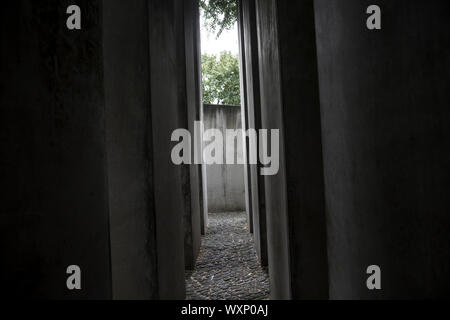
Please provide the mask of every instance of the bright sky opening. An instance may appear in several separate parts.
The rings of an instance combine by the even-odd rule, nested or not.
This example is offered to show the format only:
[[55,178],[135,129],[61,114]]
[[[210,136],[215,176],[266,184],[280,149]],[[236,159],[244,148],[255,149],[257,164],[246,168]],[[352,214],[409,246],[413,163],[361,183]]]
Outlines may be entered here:
[[202,16],[201,21],[201,44],[202,54],[219,54],[224,51],[230,51],[232,54],[237,55],[239,54],[239,48],[238,37],[237,22],[234,26],[231,30],[225,30],[217,40],[216,35],[208,32],[204,26],[204,21]]

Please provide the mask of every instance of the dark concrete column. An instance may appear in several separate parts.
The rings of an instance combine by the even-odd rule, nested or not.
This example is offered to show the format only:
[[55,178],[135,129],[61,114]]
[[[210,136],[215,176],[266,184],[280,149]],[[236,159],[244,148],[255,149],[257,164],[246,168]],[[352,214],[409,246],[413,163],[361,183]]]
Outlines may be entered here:
[[[200,219],[201,225],[201,235],[205,235],[207,231],[208,225],[209,208],[208,199],[208,193],[207,170],[207,165],[202,163],[201,168],[201,210],[202,210]],[[200,76],[200,81],[202,80],[202,72],[201,49],[201,40],[200,19],[198,19],[198,23],[195,27],[197,31],[196,38],[196,48],[195,48],[198,52],[198,62],[197,71]],[[200,103],[200,122],[204,125],[204,110],[203,97],[202,86],[200,82],[199,87],[200,93],[199,99]],[[201,139],[200,143],[201,147],[200,154],[202,160],[203,158],[203,152],[205,145],[203,137],[204,133],[203,127],[200,133]],[[199,1],[194,2],[199,6]],[[200,10],[200,8],[197,9]],[[197,13],[200,14],[200,12]]]
[[[187,39],[187,43],[193,43],[194,45],[192,49],[193,55],[192,61],[195,66],[195,70],[192,71],[195,77],[191,80],[195,83],[194,88],[197,95],[196,100],[197,105],[196,107],[197,117],[201,123],[203,120],[203,108],[202,87],[201,83],[202,79],[201,43],[200,16],[200,4],[198,0],[193,0],[191,6],[191,10],[193,10],[191,20],[192,18],[193,29],[192,38]],[[200,165],[199,171],[200,213],[200,230],[202,235],[206,234],[206,229],[208,217],[207,190],[206,183],[206,172],[204,172],[203,165]],[[203,132],[200,132],[200,150],[198,150],[201,159],[203,138]]]
[[[243,48],[245,56],[245,61],[244,65],[246,78],[244,80],[246,84],[246,117],[248,129],[254,129],[258,130],[262,129],[261,107],[260,100],[260,85],[259,72],[258,49],[258,41],[256,21],[255,0],[243,0],[241,3],[241,12],[242,18],[241,22],[242,28]],[[250,190],[250,196],[252,204],[251,220],[256,248],[260,261],[263,266],[267,266],[267,243],[266,220],[264,177],[260,175],[261,165],[249,164]],[[259,149],[259,144],[255,147]]]
[[110,210],[113,299],[158,299],[157,252],[155,222],[153,169],[152,128],[150,102],[148,15],[147,0],[138,0],[127,2],[120,0],[105,0],[103,5],[104,63],[106,118],[108,156],[108,170]]
[[[315,3],[323,127],[324,155],[329,234],[330,291],[332,299],[413,298],[449,297],[450,292],[450,190],[448,186],[450,179],[450,130],[450,57],[447,52],[450,45],[450,20],[448,16],[450,6],[447,1],[350,1],[317,0]],[[380,265],[382,272],[382,291],[369,291],[366,286],[367,266]],[[369,31],[366,27],[367,6],[378,4],[382,11],[382,30]]]
[[[185,90],[185,103],[187,107],[185,110],[185,126],[191,133],[193,140],[195,131],[195,122],[200,120],[201,98],[201,70],[200,39],[199,35],[200,29],[199,4],[199,0],[183,0],[184,8],[184,30],[185,48],[184,52],[185,58],[185,67],[184,79],[186,83]],[[200,251],[201,239],[201,222],[203,211],[203,193],[201,165],[193,164],[184,168],[187,174],[185,184],[187,197],[185,215],[185,267],[190,270],[194,269],[197,257]],[[194,141],[191,146],[194,147]]]
[[[72,1],[35,1],[19,0],[3,4],[0,13],[0,67],[1,71],[0,88],[0,130],[1,150],[0,179],[1,191],[0,228],[1,258],[0,269],[2,292],[10,298],[21,297],[47,299],[107,299],[111,297],[108,207],[104,112],[101,1],[91,0],[76,1],[83,11],[82,30],[70,32],[66,26],[66,10]],[[82,291],[69,291],[66,286],[67,268],[71,265],[78,265],[82,271]]]
[[188,247],[191,261],[195,261],[195,254],[199,249],[200,228],[199,209],[198,176],[187,167],[175,166],[171,160],[171,135],[174,129],[187,128],[195,114],[195,105],[189,92],[186,67],[187,52],[184,34],[184,3],[161,1],[136,1],[129,3],[117,0],[107,0],[104,4],[104,35],[105,81],[111,229],[111,241],[114,299],[184,299],[184,218],[188,222],[185,226],[190,229]]
[[[238,32],[239,50],[240,78],[241,110],[241,118],[242,130],[245,132],[249,127],[249,123],[247,101],[247,78],[245,64],[246,66],[246,60],[243,17],[242,4],[242,0],[238,0]],[[248,163],[243,166],[244,173],[245,202],[247,217],[247,222],[250,233],[253,233],[253,204],[251,195],[252,193],[251,176],[251,167]],[[244,158],[248,161],[249,147],[249,142],[244,135],[242,138],[243,154]]]
[[[209,209],[208,198],[207,165],[203,164],[201,166],[201,173],[202,181],[201,179],[202,187],[202,195],[201,193],[202,201],[202,206],[201,221],[200,219],[201,225],[201,234],[204,235],[206,234],[208,226],[208,218],[209,212],[208,207]],[[204,113],[203,100],[201,103],[200,119],[201,123],[204,123]],[[201,134],[202,148],[202,153],[206,144],[203,143],[203,136],[204,132],[202,130]]]
[[175,0],[155,0],[149,2],[150,76],[153,157],[154,207],[156,215],[156,232],[159,290],[159,299],[183,299],[185,295],[184,270],[184,238],[185,234],[184,223],[186,204],[189,199],[187,179],[189,171],[182,167],[173,164],[171,158],[172,144],[170,140],[174,130],[181,128],[186,128],[186,93],[185,70],[184,7],[183,2]]
[[262,127],[268,129],[280,129],[280,170],[277,176],[265,176],[265,183],[269,269],[271,282],[272,296],[278,299],[295,298],[293,299],[328,298],[328,283],[325,214],[321,137],[319,92],[318,88],[313,0],[293,1],[260,0],[256,2],[260,79]]
[[[7,5],[1,13],[1,66],[3,78],[1,84],[1,138],[4,157],[1,164],[2,208],[1,238],[3,258],[0,271],[3,288],[12,296],[48,298],[93,298],[184,299],[184,236],[183,219],[191,190],[181,168],[172,164],[170,139],[173,130],[187,126],[186,66],[183,1],[136,1],[126,5],[120,1],[78,1],[82,14],[82,30],[69,31],[66,26],[66,11],[69,1],[43,1],[38,4],[28,1],[19,1]],[[80,265],[82,273],[82,291],[66,290],[66,268],[71,265]]]

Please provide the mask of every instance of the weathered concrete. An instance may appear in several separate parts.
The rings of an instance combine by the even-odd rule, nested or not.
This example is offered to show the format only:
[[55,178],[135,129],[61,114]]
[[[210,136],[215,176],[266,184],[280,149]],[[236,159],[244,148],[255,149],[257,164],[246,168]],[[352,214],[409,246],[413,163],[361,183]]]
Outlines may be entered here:
[[280,129],[280,170],[278,175],[265,177],[269,269],[271,280],[271,294],[276,299],[292,298],[297,299],[328,299],[328,280],[324,194],[321,139],[320,110],[315,43],[313,0],[297,1],[256,1],[259,53],[262,127],[269,129]]
[[139,0],[127,2],[119,0],[104,0],[103,31],[104,29],[104,64],[106,119],[108,155],[108,177],[109,185],[113,295],[114,299],[149,299],[158,297],[157,265],[155,227],[154,193],[151,135],[151,117],[150,100],[148,16],[147,0]]
[[185,235],[184,222],[187,198],[191,197],[186,192],[186,170],[182,167],[173,164],[171,158],[172,145],[169,140],[174,130],[185,127],[186,103],[185,92],[186,84],[183,78],[185,73],[184,38],[184,7],[183,2],[172,0],[155,0],[149,2],[150,71],[152,124],[153,165],[155,169],[153,173],[154,189],[154,206],[156,214],[156,232],[159,291],[159,299],[183,299],[185,295],[184,268],[184,239]]
[[[316,0],[315,5],[322,109],[325,173],[329,231],[330,295],[336,299],[413,298],[449,297],[450,279],[450,188],[450,152],[450,57],[446,49],[450,47],[450,21],[447,16],[450,8],[448,1],[375,1],[382,8],[382,30],[370,31],[365,27],[366,9],[373,2],[359,1]],[[366,268],[374,263],[382,268],[382,291],[368,291],[366,287]]]
[[[206,234],[208,225],[208,217],[209,213],[208,210],[209,206],[208,201],[208,188],[207,167],[206,163],[201,165],[202,188],[202,206],[201,221],[200,219],[201,225],[201,234],[204,235]],[[200,119],[201,123],[204,123],[204,114],[203,109],[205,108],[201,108],[200,116],[201,118]],[[202,130],[201,135],[201,142],[202,140],[203,141],[203,134],[204,132]],[[205,144],[202,142],[202,151],[205,145]]]
[[[247,104],[247,92],[248,94],[246,76],[247,71],[245,67],[246,63],[245,46],[245,40],[243,36],[244,33],[242,19],[243,12],[242,11],[242,1],[238,0],[237,3],[238,7],[237,10],[238,15],[237,19],[238,33],[239,55],[240,90],[241,119],[242,127],[244,133],[249,127],[249,118],[247,113],[248,109]],[[253,234],[253,201],[252,197],[251,166],[248,160],[249,159],[250,149],[249,139],[244,135],[242,135],[243,157],[246,161],[244,168],[244,177],[245,199],[245,206],[249,228],[249,232]]]
[[[202,193],[201,195],[202,199],[201,206],[202,212],[200,217],[201,227],[201,234],[204,235],[207,233],[208,221],[208,217],[209,213],[208,210],[209,206],[208,203],[207,170],[207,165],[203,163],[201,166],[201,179],[202,177],[201,184]],[[200,25],[200,21],[198,21],[199,25],[198,24],[197,39],[197,49],[200,55],[199,60],[198,71],[200,75],[202,73],[201,56],[201,40]],[[200,113],[200,122],[204,124],[204,119],[203,96],[203,92],[201,92],[199,99],[201,104]],[[204,131],[203,132],[204,126],[200,132],[201,138],[201,151],[203,151],[205,146],[203,137]],[[200,91],[202,91],[202,85],[199,87]]]
[[[183,1],[184,7],[184,30],[185,48],[184,52],[185,58],[185,72],[183,76],[185,83],[185,103],[187,107],[184,116],[186,120],[184,127],[193,133],[195,129],[195,122],[200,120],[201,100],[201,61],[199,41],[200,20],[199,13],[199,4],[198,0],[187,0]],[[184,184],[186,197],[185,224],[185,265],[186,269],[193,269],[200,249],[201,225],[201,215],[203,214],[202,179],[202,171],[200,165],[191,165],[185,167],[187,178]],[[199,138],[198,145],[202,142]],[[197,151],[200,155],[201,150]]]
[[[187,124],[186,63],[184,29],[184,4],[177,1],[137,1],[126,3],[109,1],[79,1],[82,12],[82,31],[68,31],[65,23],[68,1],[47,1],[37,4],[27,1],[8,4],[1,16],[2,28],[1,64],[3,77],[1,86],[2,122],[2,147],[5,155],[2,161],[2,236],[3,253],[1,271],[3,287],[10,295],[45,298],[126,298],[149,299],[184,298],[184,240],[183,217],[192,187],[181,168],[172,164],[170,138],[172,131]],[[66,286],[66,268],[74,263],[82,268],[82,291],[67,291]],[[199,222],[193,222],[199,236]]]
[[[2,154],[0,168],[1,199],[0,218],[0,239],[1,247],[0,280],[3,294],[7,294],[9,298],[106,299],[111,297],[111,282],[108,221],[108,190],[107,186],[103,86],[101,0],[81,0],[76,2],[83,7],[83,30],[78,32],[68,31],[65,24],[67,7],[72,1],[35,1],[19,0],[3,4],[0,13],[0,67],[1,71],[0,94],[0,137]],[[76,264],[82,268],[82,291],[68,291],[66,287],[66,267]]]
[[[236,164],[215,164],[207,166],[208,204],[208,209],[210,213],[219,212],[232,212],[245,211],[246,207],[245,199],[244,174],[244,165]],[[240,130],[242,127],[240,106],[228,106],[204,105],[204,124],[205,130],[218,129],[222,134],[224,138],[223,152],[225,161],[227,155],[234,158],[235,163],[243,163],[243,149],[241,135],[236,139],[234,149],[227,148],[226,143],[226,130]]]
[[[240,25],[242,30],[241,35],[245,58],[245,62],[242,67],[246,70],[245,74],[246,94],[246,110],[247,128],[259,130],[262,129],[261,107],[260,100],[260,88],[257,33],[256,22],[255,0],[245,0],[241,2],[241,16]],[[265,198],[264,177],[260,175],[261,164],[253,165],[249,165],[250,190],[251,206],[252,211],[250,215],[251,231],[253,232],[255,245],[261,264],[265,266],[268,264],[267,255],[267,242],[266,219]],[[255,147],[259,150],[259,144]],[[246,148],[249,150],[249,143]]]
[[[199,118],[195,90],[195,75],[187,69],[195,52],[188,50],[193,37],[193,29],[187,29],[189,21],[193,21],[189,11],[185,11],[189,2],[136,1],[131,4],[109,0],[104,3],[105,67],[105,85],[107,116],[107,133],[110,196],[111,240],[114,298],[127,299],[184,299],[184,265],[193,266],[200,244],[200,204],[198,167],[180,167],[173,165],[170,159],[170,133],[177,128],[187,128]],[[167,48],[162,53],[161,47]]]

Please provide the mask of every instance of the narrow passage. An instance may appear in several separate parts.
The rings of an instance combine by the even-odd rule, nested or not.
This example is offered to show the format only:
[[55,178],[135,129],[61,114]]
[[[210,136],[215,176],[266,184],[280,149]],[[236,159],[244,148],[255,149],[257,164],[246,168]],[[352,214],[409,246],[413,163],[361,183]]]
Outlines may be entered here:
[[202,238],[202,247],[195,270],[186,273],[187,300],[264,300],[269,299],[269,282],[267,270],[259,265],[252,237],[248,230],[245,211],[238,213],[227,213],[211,214],[209,218],[209,225],[207,234]]

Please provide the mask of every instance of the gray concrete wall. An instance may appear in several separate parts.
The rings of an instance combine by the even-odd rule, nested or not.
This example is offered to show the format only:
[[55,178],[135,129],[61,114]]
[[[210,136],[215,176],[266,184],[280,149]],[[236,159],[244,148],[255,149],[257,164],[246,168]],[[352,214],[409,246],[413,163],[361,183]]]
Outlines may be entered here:
[[307,0],[294,2],[285,0],[275,1],[266,1],[258,0],[256,4],[259,54],[262,127],[268,129],[280,129],[280,170],[277,176],[265,176],[265,196],[266,204],[269,269],[272,289],[272,296],[277,299],[328,299],[328,279],[325,212],[321,139],[320,107],[318,86],[313,1]]
[[[231,165],[219,165],[216,164],[207,166],[208,207],[210,212],[221,212],[246,211],[245,197],[244,174],[244,166],[239,164]],[[236,106],[218,106],[204,105],[204,125],[205,131],[211,129],[217,129],[221,131],[224,138],[224,162],[227,152],[234,156],[235,161],[242,163],[243,155],[242,138],[237,139],[234,150],[230,149],[226,149],[225,136],[226,138],[226,129],[235,130],[242,128],[241,115],[241,108]]]
[[[1,144],[0,183],[1,187],[0,230],[1,255],[0,272],[2,292],[10,298],[106,299],[111,297],[111,282],[108,221],[108,198],[105,138],[105,116],[103,92],[103,81],[101,1],[91,0],[76,1],[83,7],[83,31],[71,32],[66,29],[66,8],[72,1],[34,1],[20,0],[3,4],[0,13],[0,67],[1,71],[0,90],[0,138]],[[66,268],[74,263],[82,268],[82,291],[68,291],[66,287]]]
[[[446,297],[450,296],[450,232],[450,191],[449,187],[450,141],[450,56],[445,52],[450,46],[450,21],[448,17],[450,6],[448,1],[375,1],[382,8],[382,31],[369,31],[365,26],[366,10],[371,1],[357,1],[317,0],[315,3],[322,111],[326,192],[328,215],[328,234],[331,299],[419,298]],[[365,285],[367,265],[378,264],[382,271],[382,291],[368,291]]]

